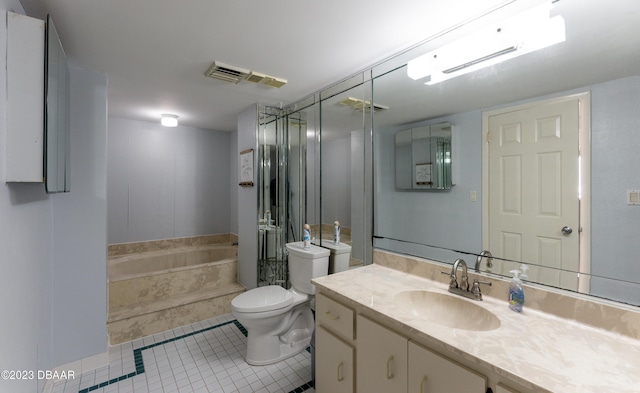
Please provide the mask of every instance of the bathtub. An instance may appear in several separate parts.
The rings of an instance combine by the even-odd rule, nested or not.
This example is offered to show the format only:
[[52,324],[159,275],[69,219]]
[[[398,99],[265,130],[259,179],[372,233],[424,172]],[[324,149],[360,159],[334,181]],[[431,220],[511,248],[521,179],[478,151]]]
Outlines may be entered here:
[[108,329],[111,344],[116,344],[220,315],[230,313],[230,301],[238,294],[246,289],[237,282],[237,246],[227,243],[173,248],[161,250],[137,252],[109,257],[107,270],[108,282]]
[[137,253],[120,256],[110,257],[107,270],[109,281],[115,281],[129,279],[137,277],[174,272],[184,269],[191,269],[214,262],[229,259],[237,259],[237,246],[224,245],[215,245],[192,247],[184,247],[165,250],[153,251]]

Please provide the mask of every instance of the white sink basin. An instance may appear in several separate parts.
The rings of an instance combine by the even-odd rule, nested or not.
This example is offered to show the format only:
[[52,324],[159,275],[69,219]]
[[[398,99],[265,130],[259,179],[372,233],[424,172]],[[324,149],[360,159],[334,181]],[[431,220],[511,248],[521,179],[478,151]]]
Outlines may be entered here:
[[474,331],[488,331],[496,329],[500,326],[501,322],[494,314],[469,300],[456,295],[422,290],[401,291],[394,296],[394,300],[398,306],[411,312],[414,316],[419,317],[427,321],[452,328]]

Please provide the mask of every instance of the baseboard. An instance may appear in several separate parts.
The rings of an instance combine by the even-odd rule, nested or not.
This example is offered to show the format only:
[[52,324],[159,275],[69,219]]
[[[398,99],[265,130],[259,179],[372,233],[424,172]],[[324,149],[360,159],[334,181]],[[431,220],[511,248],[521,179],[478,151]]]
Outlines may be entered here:
[[[105,352],[60,366],[53,368],[54,374],[69,376],[72,374],[74,378],[80,378],[81,374],[90,371],[103,367],[109,366],[109,357],[108,352]],[[42,393],[53,393],[53,385],[61,379],[47,379],[42,391]]]

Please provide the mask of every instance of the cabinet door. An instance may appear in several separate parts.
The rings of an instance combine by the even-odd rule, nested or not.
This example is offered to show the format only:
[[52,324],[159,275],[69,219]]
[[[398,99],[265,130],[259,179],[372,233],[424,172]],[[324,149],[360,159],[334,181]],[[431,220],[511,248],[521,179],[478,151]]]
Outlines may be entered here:
[[354,352],[353,348],[339,339],[322,327],[316,328],[316,360],[315,364],[316,370],[316,374],[315,391],[319,393],[352,393],[354,386]]
[[496,387],[495,393],[519,393],[501,384],[498,384]]
[[358,314],[356,331],[357,349],[357,375],[356,380],[357,391],[361,393],[372,393],[407,392],[407,339],[400,335]]
[[354,340],[354,312],[349,308],[319,293],[316,297],[316,319],[319,323],[327,328],[333,333],[349,340]]
[[409,342],[408,349],[409,366],[408,377],[408,392],[433,393],[446,393],[453,392],[476,393],[486,393],[487,383],[486,378],[435,353],[412,342]]

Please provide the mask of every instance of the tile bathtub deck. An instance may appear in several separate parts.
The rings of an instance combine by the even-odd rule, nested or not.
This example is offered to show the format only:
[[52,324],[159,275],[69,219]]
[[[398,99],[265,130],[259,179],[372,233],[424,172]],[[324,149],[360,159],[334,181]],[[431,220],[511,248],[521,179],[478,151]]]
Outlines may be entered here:
[[245,362],[243,356],[246,350],[246,330],[229,314],[146,337],[138,340],[109,347],[109,365],[65,381],[54,383],[52,393],[165,393],[262,392],[266,393],[283,392],[315,392],[311,385],[311,360],[309,352],[305,351],[281,362],[265,366],[251,366]]

